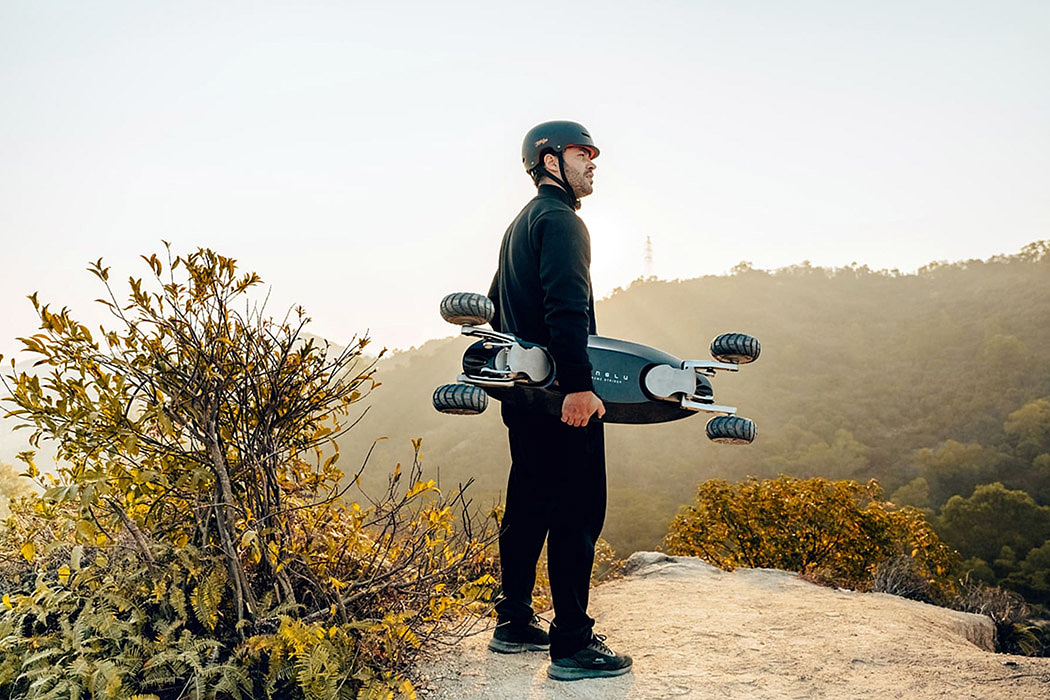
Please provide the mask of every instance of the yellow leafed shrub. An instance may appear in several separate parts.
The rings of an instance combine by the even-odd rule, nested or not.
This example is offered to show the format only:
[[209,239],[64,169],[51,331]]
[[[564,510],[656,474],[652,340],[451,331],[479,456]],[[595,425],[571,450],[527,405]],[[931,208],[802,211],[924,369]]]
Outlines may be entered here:
[[309,319],[300,308],[275,321],[249,293],[262,282],[255,274],[240,274],[234,261],[204,248],[186,256],[146,257],[149,279],[130,278],[128,297],[118,300],[100,260],[89,268],[103,284],[114,327],[93,330],[31,297],[40,320],[40,332],[22,339],[25,350],[37,356],[41,374],[13,371],[3,378],[11,414],[29,427],[31,446],[51,440],[60,460],[54,474],[37,470],[30,451],[19,456],[43,493],[15,499],[0,533],[0,698],[379,698],[416,695],[406,672],[421,649],[456,622],[458,613],[491,596],[492,581],[483,576],[487,533],[473,531],[462,488],[447,491],[423,476],[418,440],[410,469],[395,470],[384,493],[363,493],[358,476],[341,471],[338,438],[353,426],[352,412],[375,384],[364,338],[339,349],[303,334]]
[[672,522],[662,545],[667,553],[679,555],[697,556],[725,570],[744,567],[773,568],[799,572],[846,587],[868,589],[878,565],[900,555],[912,558],[928,592],[944,597],[951,591],[949,573],[956,553],[941,542],[918,509],[898,508],[882,500],[880,486],[873,480],[866,484],[817,478],[805,480],[783,476],[770,480],[749,479],[738,483],[716,480],[705,481],[698,488],[694,503],[683,508]]

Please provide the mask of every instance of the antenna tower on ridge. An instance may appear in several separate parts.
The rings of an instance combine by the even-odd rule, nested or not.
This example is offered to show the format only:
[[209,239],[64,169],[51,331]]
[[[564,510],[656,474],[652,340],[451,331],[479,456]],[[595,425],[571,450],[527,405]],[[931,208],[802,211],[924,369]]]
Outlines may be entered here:
[[653,249],[651,236],[647,234],[645,243],[644,272],[645,277],[648,278],[653,276]]

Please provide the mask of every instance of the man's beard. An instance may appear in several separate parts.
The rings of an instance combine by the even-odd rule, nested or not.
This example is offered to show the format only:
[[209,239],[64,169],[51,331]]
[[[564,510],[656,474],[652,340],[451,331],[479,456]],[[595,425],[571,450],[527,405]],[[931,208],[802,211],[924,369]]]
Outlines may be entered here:
[[593,185],[590,180],[586,177],[586,171],[574,171],[566,168],[566,172],[568,184],[572,187],[575,195],[578,198],[586,196],[593,192]]

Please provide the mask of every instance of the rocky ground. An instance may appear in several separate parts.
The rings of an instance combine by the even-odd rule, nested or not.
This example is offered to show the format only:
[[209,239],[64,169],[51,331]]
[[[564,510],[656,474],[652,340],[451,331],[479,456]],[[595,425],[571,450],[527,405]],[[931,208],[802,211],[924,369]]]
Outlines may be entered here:
[[496,655],[484,649],[490,633],[482,630],[426,664],[420,696],[429,700],[664,700],[674,698],[847,700],[853,698],[1050,700],[1050,658],[1032,658],[994,654],[994,628],[989,618],[953,611],[884,594],[859,593],[822,587],[801,580],[794,574],[771,570],[721,571],[694,558],[639,552],[630,559],[627,577],[593,589],[591,611],[611,647],[635,658],[634,672],[614,679],[558,682],[546,678],[546,654]]

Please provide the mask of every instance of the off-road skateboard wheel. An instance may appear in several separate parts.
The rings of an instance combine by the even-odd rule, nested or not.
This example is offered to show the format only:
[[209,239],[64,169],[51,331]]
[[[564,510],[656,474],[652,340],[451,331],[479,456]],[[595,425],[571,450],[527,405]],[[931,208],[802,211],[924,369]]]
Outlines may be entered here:
[[443,413],[458,415],[474,415],[482,413],[487,407],[488,397],[482,388],[466,384],[449,384],[440,386],[434,391],[432,401],[436,410]]
[[440,303],[440,311],[442,318],[448,322],[458,325],[480,326],[490,322],[494,315],[495,309],[491,300],[483,294],[471,292],[457,292],[445,296]]
[[710,350],[713,357],[717,361],[735,364],[744,364],[752,362],[760,356],[761,346],[757,338],[741,333],[727,333],[718,336],[711,343]]
[[737,416],[716,416],[706,423],[706,433],[708,438],[714,442],[724,444],[750,444],[755,438],[757,434],[757,428],[754,422],[749,419]]

